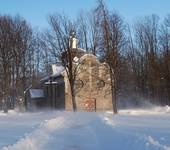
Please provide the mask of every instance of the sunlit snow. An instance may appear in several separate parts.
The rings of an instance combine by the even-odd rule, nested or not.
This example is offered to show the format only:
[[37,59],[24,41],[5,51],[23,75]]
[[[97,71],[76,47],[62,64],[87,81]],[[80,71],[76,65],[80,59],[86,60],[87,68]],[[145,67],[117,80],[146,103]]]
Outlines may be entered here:
[[10,110],[8,114],[0,113],[0,149],[3,150],[113,150],[111,149],[120,150],[170,150],[170,109],[167,105],[166,107],[155,107],[148,109],[134,109],[120,110],[118,115],[114,115],[110,112],[99,113],[77,112],[77,113],[62,111],[49,111],[29,113],[20,113]]

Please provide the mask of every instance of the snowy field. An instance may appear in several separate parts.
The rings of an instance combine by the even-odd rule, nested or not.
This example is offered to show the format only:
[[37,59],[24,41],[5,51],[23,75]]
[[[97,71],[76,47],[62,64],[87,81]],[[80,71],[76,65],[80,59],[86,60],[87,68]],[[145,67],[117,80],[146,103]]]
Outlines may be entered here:
[[54,111],[39,112],[29,113],[18,113],[14,111],[10,111],[8,114],[0,113],[0,150],[114,150],[170,150],[170,107],[155,107],[148,110],[142,109],[136,109],[120,110],[118,115],[114,115],[109,112],[101,113],[92,113],[80,112],[76,113],[63,111],[64,112]]

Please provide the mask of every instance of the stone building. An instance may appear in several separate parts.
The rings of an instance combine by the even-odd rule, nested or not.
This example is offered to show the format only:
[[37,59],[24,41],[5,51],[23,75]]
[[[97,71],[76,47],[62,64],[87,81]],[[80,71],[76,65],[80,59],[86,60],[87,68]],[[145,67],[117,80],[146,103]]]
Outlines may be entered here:
[[[86,51],[80,48],[77,48],[77,39],[73,36],[70,41],[71,49],[73,64],[73,69],[77,68],[76,72],[74,88],[76,105],[78,111],[104,111],[113,109],[112,100],[111,88],[110,81],[109,68],[107,64],[99,62],[96,56],[92,54],[86,53]],[[65,68],[61,66],[61,64],[52,65],[52,74],[42,79],[42,88],[44,92],[45,102],[45,106],[60,109],[71,110],[73,109],[71,91],[70,86]],[[67,51],[63,54],[63,58],[67,56]]]
[[[87,54],[86,51],[79,48],[77,48],[77,40],[75,35],[74,33],[72,37],[71,35],[70,41],[71,49],[74,50],[73,53],[73,68],[78,68],[76,69],[75,82],[75,89],[74,87],[76,106],[78,111],[102,111],[111,110],[113,109],[112,100],[112,96],[110,80],[109,68],[107,64],[105,63],[100,63],[96,56],[92,54]],[[68,78],[65,71],[63,74],[64,75],[65,89],[65,109],[68,110],[72,110],[72,99],[70,87],[68,79]]]
[[[111,89],[110,80],[109,69],[108,65],[104,63],[100,63],[96,56],[92,54],[84,54],[81,58],[75,57],[73,64],[75,68],[76,67],[77,67],[77,71],[75,83],[75,99],[78,112],[79,111],[101,111],[112,110],[112,100]],[[72,105],[71,92],[69,82],[65,71],[64,75],[65,87],[65,109],[68,110],[72,110]]]

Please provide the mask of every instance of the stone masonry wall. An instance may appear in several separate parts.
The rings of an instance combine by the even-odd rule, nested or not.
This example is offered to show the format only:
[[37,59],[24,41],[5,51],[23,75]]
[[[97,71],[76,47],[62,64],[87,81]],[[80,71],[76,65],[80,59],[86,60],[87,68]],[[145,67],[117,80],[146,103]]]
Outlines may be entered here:
[[[101,111],[112,110],[112,100],[111,91],[110,80],[109,69],[107,65],[99,62],[95,56],[91,54],[86,54],[79,59],[80,63],[78,69],[78,73],[76,77],[75,87],[76,97],[77,110],[80,111],[88,111],[86,102],[90,101],[94,101],[96,105],[96,111]],[[65,106],[66,110],[72,110],[72,104],[70,92],[70,88],[68,80],[65,74],[65,96],[66,104]]]

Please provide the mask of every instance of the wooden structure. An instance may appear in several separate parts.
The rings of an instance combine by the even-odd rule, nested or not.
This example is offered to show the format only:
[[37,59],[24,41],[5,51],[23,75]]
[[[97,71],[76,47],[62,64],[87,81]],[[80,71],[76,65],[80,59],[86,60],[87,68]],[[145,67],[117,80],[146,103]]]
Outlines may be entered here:
[[64,88],[65,90],[64,85],[65,87],[64,82],[62,78],[64,77],[58,77],[61,79],[52,79],[51,77],[50,81],[45,82],[44,85],[44,92],[46,99],[46,106],[51,108],[60,109],[64,109],[65,107]]

